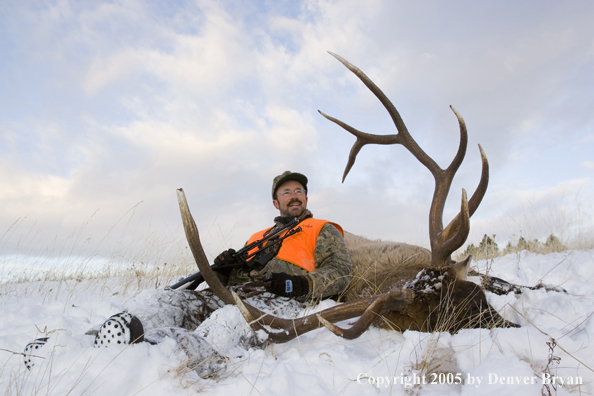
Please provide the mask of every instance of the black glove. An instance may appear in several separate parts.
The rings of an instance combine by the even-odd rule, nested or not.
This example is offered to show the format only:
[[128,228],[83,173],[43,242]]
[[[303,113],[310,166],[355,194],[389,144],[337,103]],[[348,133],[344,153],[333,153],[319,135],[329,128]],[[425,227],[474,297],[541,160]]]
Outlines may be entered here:
[[304,296],[309,293],[309,282],[305,276],[295,275],[291,275],[284,273],[273,273],[267,278],[266,289],[270,292],[282,296],[294,298]]
[[222,252],[215,258],[214,263],[211,267],[213,270],[225,276],[229,276],[230,272],[236,267],[239,259],[235,256],[236,252],[234,249],[229,249]]

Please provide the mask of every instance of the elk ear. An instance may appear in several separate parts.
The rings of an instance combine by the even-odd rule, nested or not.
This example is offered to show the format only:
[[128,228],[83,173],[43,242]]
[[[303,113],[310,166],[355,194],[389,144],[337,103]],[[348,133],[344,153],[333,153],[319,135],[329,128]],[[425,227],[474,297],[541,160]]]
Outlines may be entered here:
[[456,262],[453,266],[454,269],[458,280],[466,280],[467,275],[469,266],[472,260],[472,256],[470,254],[465,260],[458,262]]

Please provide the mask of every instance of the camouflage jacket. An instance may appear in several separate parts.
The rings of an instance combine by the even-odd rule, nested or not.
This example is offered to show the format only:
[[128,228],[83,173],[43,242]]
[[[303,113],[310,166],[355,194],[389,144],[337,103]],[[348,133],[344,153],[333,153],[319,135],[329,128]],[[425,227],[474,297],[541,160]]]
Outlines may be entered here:
[[[269,274],[282,272],[293,275],[304,275],[308,280],[310,288],[310,298],[317,300],[340,294],[345,291],[352,277],[352,264],[343,237],[334,225],[327,223],[322,228],[316,240],[316,246],[314,252],[315,270],[309,272],[293,264],[273,257],[262,270],[250,270],[243,268],[232,270],[228,282],[229,286],[264,280]],[[300,221],[313,216],[308,209],[299,217]],[[276,218],[274,228],[282,226],[282,218]],[[277,245],[271,249],[279,250],[281,245]]]

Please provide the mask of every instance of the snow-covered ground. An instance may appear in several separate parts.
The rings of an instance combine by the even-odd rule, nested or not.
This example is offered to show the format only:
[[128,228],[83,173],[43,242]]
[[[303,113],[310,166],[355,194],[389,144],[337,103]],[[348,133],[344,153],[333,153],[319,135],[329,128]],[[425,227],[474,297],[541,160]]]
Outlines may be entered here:
[[[130,305],[135,296],[150,297],[151,290],[139,291],[132,280],[111,279],[13,284],[0,285],[0,395],[193,395],[197,393],[228,395],[329,395],[424,394],[500,395],[509,394],[538,395],[542,394],[594,394],[594,340],[594,249],[539,255],[525,252],[478,263],[481,273],[489,266],[491,274],[518,284],[533,285],[539,282],[564,288],[568,294],[541,290],[527,291],[520,295],[499,296],[488,293],[489,302],[508,319],[523,325],[518,329],[465,330],[453,335],[445,333],[393,332],[371,328],[359,338],[351,341],[340,339],[325,329],[314,331],[285,344],[270,345],[263,349],[245,349],[233,346],[227,326],[219,326],[223,321],[244,324],[235,306],[224,307],[210,324],[210,340],[228,355],[225,373],[215,378],[202,379],[195,372],[184,369],[185,354],[177,349],[173,339],[154,345],[142,343],[124,347],[93,349],[93,337],[84,333]],[[22,352],[27,343],[48,333],[51,340],[35,353],[41,356],[30,371],[25,368],[22,356],[11,352]],[[548,370],[562,385],[543,387],[542,373]],[[334,304],[326,300],[323,309]]]

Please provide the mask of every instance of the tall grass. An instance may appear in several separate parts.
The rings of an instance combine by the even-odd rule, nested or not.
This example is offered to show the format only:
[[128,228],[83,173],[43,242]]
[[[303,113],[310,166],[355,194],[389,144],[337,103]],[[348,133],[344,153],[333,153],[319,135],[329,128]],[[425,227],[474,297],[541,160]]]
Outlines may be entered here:
[[156,226],[148,219],[136,210],[137,204],[122,216],[115,224],[105,231],[100,231],[101,227],[92,226],[97,216],[96,212],[74,229],[49,235],[38,226],[36,222],[23,217],[16,220],[0,236],[0,284],[5,291],[12,285],[27,282],[35,283],[34,287],[54,290],[60,287],[55,282],[71,285],[79,284],[88,279],[117,278],[125,289],[133,285],[138,289],[160,287],[169,284],[174,279],[196,272],[197,268],[188,246],[181,225],[170,230],[167,226]]

